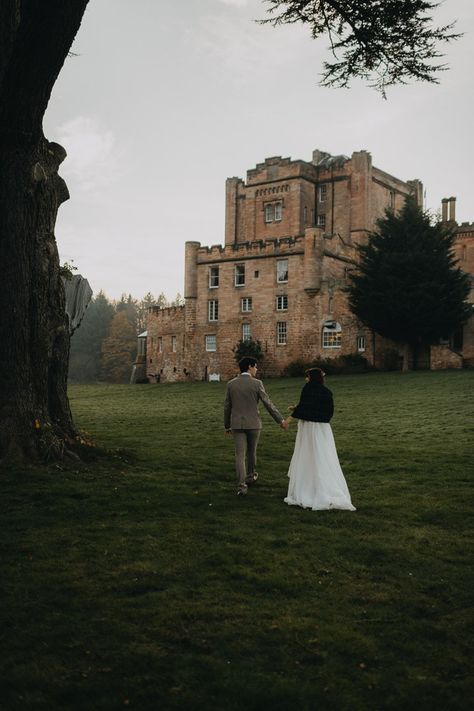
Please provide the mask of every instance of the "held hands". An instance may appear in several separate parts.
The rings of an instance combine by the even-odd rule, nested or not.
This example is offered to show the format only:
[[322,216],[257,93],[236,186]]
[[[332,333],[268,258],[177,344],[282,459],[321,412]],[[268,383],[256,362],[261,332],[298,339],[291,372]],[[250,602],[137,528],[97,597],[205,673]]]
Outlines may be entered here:
[[289,427],[289,420],[283,420],[280,422],[280,426],[283,430],[287,431]]
[[226,429],[224,434],[226,435],[224,436],[232,436],[232,434],[233,434],[231,429]]

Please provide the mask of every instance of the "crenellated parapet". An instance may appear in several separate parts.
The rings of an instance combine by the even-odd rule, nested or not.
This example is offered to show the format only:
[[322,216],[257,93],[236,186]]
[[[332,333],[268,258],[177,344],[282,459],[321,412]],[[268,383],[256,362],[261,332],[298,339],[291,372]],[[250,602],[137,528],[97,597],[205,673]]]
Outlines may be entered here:
[[294,254],[300,254],[304,250],[305,236],[298,236],[296,237],[285,237],[277,239],[261,240],[249,242],[244,242],[226,245],[201,246],[196,250],[196,264],[251,259],[256,257],[277,256],[281,254],[289,255]]
[[456,230],[456,239],[464,237],[470,234],[474,234],[474,222],[468,223],[470,222],[464,222],[459,224]]
[[153,306],[148,308],[148,314],[164,319],[182,316],[184,313],[185,305],[177,306],[164,307]]

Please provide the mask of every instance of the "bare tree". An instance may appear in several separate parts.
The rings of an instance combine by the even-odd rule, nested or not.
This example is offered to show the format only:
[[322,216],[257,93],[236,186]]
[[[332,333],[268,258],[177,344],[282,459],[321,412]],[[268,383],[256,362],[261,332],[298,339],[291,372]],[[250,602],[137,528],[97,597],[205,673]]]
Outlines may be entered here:
[[276,26],[284,24],[302,23],[309,26],[313,40],[327,34],[335,61],[325,63],[321,82],[323,86],[347,87],[352,79],[361,78],[385,95],[388,85],[405,84],[414,80],[438,83],[437,73],[446,69],[446,65],[438,62],[443,55],[438,50],[438,45],[457,39],[460,35],[452,32],[454,23],[439,27],[433,26],[433,19],[429,14],[440,4],[423,0],[263,0],[269,7],[266,12],[271,16],[259,22]]
[[56,457],[74,440],[75,433],[66,392],[69,334],[54,228],[58,207],[69,197],[67,188],[57,171],[66,154],[62,147],[43,136],[42,121],[53,87],[80,25],[88,0],[2,0],[0,7],[0,263],[0,461]]

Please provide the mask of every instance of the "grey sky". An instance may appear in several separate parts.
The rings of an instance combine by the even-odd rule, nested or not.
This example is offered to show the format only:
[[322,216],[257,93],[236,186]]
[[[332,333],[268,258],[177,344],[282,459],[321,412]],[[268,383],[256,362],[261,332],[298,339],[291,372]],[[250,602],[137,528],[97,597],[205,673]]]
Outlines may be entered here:
[[441,85],[414,84],[389,90],[387,100],[359,82],[349,90],[320,88],[317,83],[322,61],[327,55],[325,40],[311,41],[307,28],[296,26],[274,29],[252,21],[265,15],[265,4],[255,0],[91,0],[72,50],[80,56],[68,58],[56,85],[45,119],[45,135],[65,146],[69,156],[60,169],[70,188],[71,199],[61,207],[56,231],[62,261],[72,260],[97,293],[102,288],[111,299],[125,292],[141,298],[148,290],[156,295],[163,290],[170,299],[183,290],[184,241],[194,239],[206,245],[224,242],[224,192],[226,176],[246,177],[246,170],[274,154],[310,161],[313,148],[350,155],[355,150],[369,150],[376,166],[402,179],[421,178],[426,190],[426,207],[438,211],[442,197],[457,196],[457,221],[474,221],[472,166],[474,162],[472,132],[474,3],[470,0],[447,0],[436,14],[439,24],[456,19],[465,36],[445,49],[451,70],[440,75]]

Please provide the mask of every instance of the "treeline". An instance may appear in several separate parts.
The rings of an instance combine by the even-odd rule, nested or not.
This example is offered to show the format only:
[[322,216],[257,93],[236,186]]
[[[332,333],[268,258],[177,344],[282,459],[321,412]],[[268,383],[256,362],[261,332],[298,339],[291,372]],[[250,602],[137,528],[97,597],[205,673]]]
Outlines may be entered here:
[[146,329],[147,310],[151,306],[165,307],[183,304],[183,300],[179,293],[171,303],[162,292],[157,298],[149,293],[141,299],[136,299],[129,295],[122,295],[120,300],[109,300],[101,290],[90,302],[80,326],[74,333],[71,339],[69,370],[69,378],[71,382],[82,383],[101,382],[128,383],[137,349],[137,336]]

